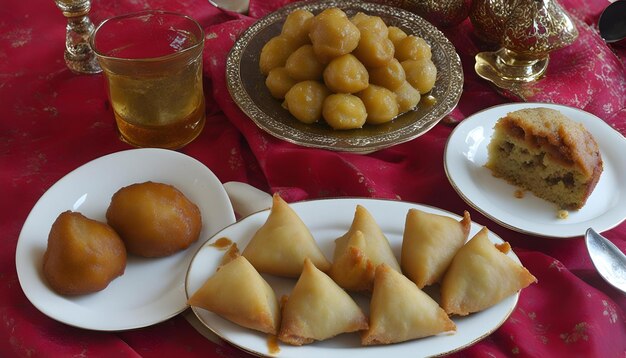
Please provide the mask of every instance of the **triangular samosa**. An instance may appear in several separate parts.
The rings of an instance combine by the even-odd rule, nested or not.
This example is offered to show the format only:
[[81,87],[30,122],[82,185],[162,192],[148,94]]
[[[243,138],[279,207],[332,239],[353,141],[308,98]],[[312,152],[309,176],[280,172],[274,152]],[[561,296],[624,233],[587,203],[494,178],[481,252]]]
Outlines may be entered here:
[[365,207],[357,205],[351,226],[347,232],[335,241],[335,247],[330,275],[342,288],[357,291],[371,290],[373,282],[375,268],[383,263],[400,272],[400,266],[391,248],[388,240],[373,217]]
[[349,294],[340,287],[328,276],[314,266],[310,260],[306,258],[303,271],[282,309],[282,321],[278,338],[283,342],[294,345],[301,345],[330,338],[342,333],[352,332],[368,329],[368,322],[365,315]]
[[215,313],[222,317],[242,326],[270,334],[277,334],[280,321],[280,310],[279,303],[272,288],[243,256],[238,256],[222,266],[189,298],[188,304],[192,306],[202,308]]
[[373,283],[375,271],[375,266],[365,253],[367,244],[362,231],[356,231],[350,238],[346,247],[342,252],[335,251],[334,259],[330,273],[331,278],[340,286],[348,290],[355,291],[371,291]]
[[489,240],[487,227],[484,227],[467,243],[457,253],[443,279],[441,287],[442,308],[449,314],[466,315],[473,312],[481,311],[498,303],[505,298],[535,282],[536,278],[525,268],[520,264],[514,261],[505,254],[510,248],[509,244],[496,245]]
[[406,217],[401,254],[401,266],[404,274],[420,288],[439,282],[457,252],[467,240],[471,226],[470,214],[465,210],[463,218],[459,221],[447,216],[429,213],[414,208],[409,210]]
[[286,277],[298,277],[302,271],[304,259],[310,258],[314,265],[323,271],[327,272],[331,266],[314,239],[310,231],[297,214],[278,194],[274,194],[272,207],[265,223],[259,228],[245,248],[242,254],[260,272]]
[[456,330],[456,326],[437,302],[419,288],[413,282],[403,275],[383,264],[377,267],[370,307],[370,327],[362,336],[362,345],[389,344],[425,337]]

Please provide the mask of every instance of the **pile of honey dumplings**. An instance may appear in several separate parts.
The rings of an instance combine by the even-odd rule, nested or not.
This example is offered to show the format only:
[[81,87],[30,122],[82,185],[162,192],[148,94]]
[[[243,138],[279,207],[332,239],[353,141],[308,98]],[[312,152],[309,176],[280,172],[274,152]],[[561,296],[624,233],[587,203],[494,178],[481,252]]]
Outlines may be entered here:
[[[537,280],[526,268],[505,255],[511,247],[506,243],[496,246],[488,239],[488,231],[485,227],[468,241],[471,221],[468,211],[460,221],[447,216],[429,213],[413,208],[407,211],[403,236],[400,262],[395,257],[388,240],[365,206],[357,205],[350,228],[336,240],[332,263],[326,258],[308,228],[298,215],[279,195],[275,194],[270,212],[264,224],[259,227],[240,254],[235,243],[230,247],[217,269],[187,301],[190,305],[211,311],[239,325],[275,336],[282,342],[292,345],[301,345],[328,339],[346,332],[360,332],[362,345],[391,344],[444,333],[451,334],[457,330],[449,315],[466,315],[486,309]],[[280,299],[260,273],[298,280],[289,295]],[[368,318],[347,291],[362,293],[371,298]],[[440,283],[440,304],[421,289]]]
[[186,249],[198,240],[202,227],[202,217],[199,207],[174,186],[169,184],[148,181],[141,183],[135,183],[121,188],[114,193],[106,211],[106,222],[91,219],[78,212],[68,210],[58,215],[49,232],[46,250],[43,259],[43,276],[52,290],[61,295],[82,295],[103,290],[116,278],[123,275],[126,268],[128,254],[148,258],[156,258],[165,257]]
[[431,48],[423,38],[405,33],[402,29],[394,26],[387,26],[381,18],[360,12],[350,18],[340,8],[329,8],[316,15],[304,9],[293,10],[287,17],[280,34],[270,39],[262,48],[259,60],[260,71],[267,76],[265,83],[272,96],[283,101],[283,106],[299,121],[310,124],[324,119],[332,128],[340,130],[360,128],[365,124],[379,124],[391,121],[398,115],[416,107],[423,95],[431,90],[436,80],[437,70],[431,58]]

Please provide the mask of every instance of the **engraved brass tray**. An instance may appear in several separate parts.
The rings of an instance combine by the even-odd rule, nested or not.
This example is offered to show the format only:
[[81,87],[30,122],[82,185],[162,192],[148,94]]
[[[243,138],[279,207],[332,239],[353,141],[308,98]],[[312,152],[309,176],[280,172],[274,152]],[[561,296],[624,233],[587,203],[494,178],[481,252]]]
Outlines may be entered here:
[[[226,66],[226,76],[229,91],[233,99],[245,114],[249,116],[259,127],[277,138],[303,146],[346,152],[368,153],[411,140],[427,132],[456,106],[461,94],[463,83],[463,74],[460,59],[453,46],[441,31],[416,14],[397,8],[380,4],[349,0],[336,0],[332,1],[296,2],[280,9],[257,21],[239,37],[229,54]],[[265,85],[265,78],[259,69],[259,56],[261,49],[268,40],[279,34],[287,15],[297,8],[306,9],[316,14],[329,7],[340,7],[349,17],[360,12],[381,17],[388,26],[397,26],[407,33],[422,37],[431,45],[432,59],[437,68],[437,78],[434,86],[430,93],[422,96],[421,102],[415,109],[400,115],[390,122],[377,125],[366,125],[362,128],[342,131],[333,129],[322,121],[312,124],[307,124],[300,122],[281,106],[281,101],[272,97]]]

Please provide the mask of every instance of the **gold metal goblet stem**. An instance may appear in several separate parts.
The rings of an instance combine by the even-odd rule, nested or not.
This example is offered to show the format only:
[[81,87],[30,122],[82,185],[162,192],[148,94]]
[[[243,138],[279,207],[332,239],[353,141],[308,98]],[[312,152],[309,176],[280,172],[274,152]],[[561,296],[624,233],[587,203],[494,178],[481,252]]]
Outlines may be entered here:
[[495,83],[499,86],[501,83],[510,82],[530,82],[535,81],[543,76],[546,70],[548,64],[549,58],[548,54],[525,55],[505,48],[502,48],[494,52],[484,52],[478,53],[475,57],[476,60],[475,69],[478,75]]
[[69,69],[77,73],[85,73],[90,74],[102,72],[94,53],[89,44],[89,39],[95,28],[88,16],[91,7],[90,0],[55,0],[56,5],[67,19],[66,36],[64,59]]

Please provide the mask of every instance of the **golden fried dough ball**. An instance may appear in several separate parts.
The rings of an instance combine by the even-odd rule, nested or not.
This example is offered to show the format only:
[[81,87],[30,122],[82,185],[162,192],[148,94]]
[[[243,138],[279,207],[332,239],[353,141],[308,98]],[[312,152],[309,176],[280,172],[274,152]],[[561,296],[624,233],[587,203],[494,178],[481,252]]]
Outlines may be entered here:
[[107,222],[116,230],[124,242],[129,253],[145,257],[163,257],[187,248],[198,239],[202,226],[202,218],[199,208],[177,189],[171,185],[149,181],[130,185],[120,189],[112,196],[111,201],[106,213]]
[[369,18],[370,15],[368,15],[362,12],[358,12],[350,18],[350,21],[358,27],[359,23],[364,20],[368,18]]
[[313,123],[319,121],[322,117],[322,109],[324,100],[331,93],[325,85],[317,81],[307,80],[296,84],[285,94],[285,100],[283,104],[291,114],[303,123]]
[[78,295],[100,291],[107,287],[112,280],[124,273],[126,265],[127,254],[123,241],[111,227],[104,223],[90,219],[77,212],[66,211],[60,214],[52,225],[48,238],[47,248],[43,260],[43,274],[48,283],[55,292],[65,295]]
[[310,11],[302,9],[297,9],[290,13],[286,18],[281,30],[281,35],[289,40],[295,47],[299,47],[310,42],[309,33],[311,25],[311,21],[314,16]]
[[369,80],[369,75],[367,70],[363,64],[352,54],[346,54],[332,60],[325,68],[323,74],[324,81],[326,85],[332,92],[339,93],[354,93],[363,90],[368,86]]
[[388,37],[392,42],[394,44],[394,48],[398,49],[397,48],[401,40],[402,40],[407,37],[407,34],[401,29],[397,27],[393,26],[389,26],[388,29]]
[[337,8],[327,8],[312,19],[309,35],[315,52],[321,62],[327,63],[334,58],[351,52],[356,48],[359,42],[360,33],[357,27],[350,21],[342,10]]
[[383,87],[375,85],[371,85],[357,94],[364,104],[368,115],[366,121],[367,123],[374,124],[380,124],[390,121],[399,114],[399,106],[395,94],[391,91]]
[[362,13],[359,13],[352,18],[353,23],[357,26],[362,36],[365,32],[370,35],[381,37],[388,37],[388,27],[380,17],[376,16],[367,15]]
[[298,82],[290,77],[286,68],[284,67],[278,67],[271,70],[267,76],[265,83],[271,95],[275,98],[279,99],[283,99],[285,95],[290,88]]
[[259,60],[260,71],[266,76],[272,68],[280,67],[284,67],[287,59],[297,47],[290,42],[286,37],[280,36],[276,36],[271,39],[262,47]]
[[361,34],[361,35],[358,45],[352,53],[368,68],[374,68],[386,65],[394,56],[394,47],[392,42],[386,37],[380,37],[366,32]]
[[421,98],[419,91],[412,86],[406,81],[404,81],[403,84],[394,90],[399,107],[399,113],[405,112],[414,108],[417,106]]
[[402,67],[404,68],[407,81],[423,95],[431,90],[435,83],[437,75],[437,69],[433,62],[429,59],[422,59],[418,60],[408,60],[401,62]]
[[317,58],[314,52],[312,45],[308,44],[300,47],[289,56],[286,62],[285,67],[290,77],[298,81],[311,80],[320,80],[325,67]]
[[361,99],[355,95],[339,93],[340,94],[330,94],[325,100],[323,106],[323,116],[326,122],[334,129],[341,130],[360,128],[365,124],[367,116],[366,108]]
[[271,39],[261,50],[260,69],[266,76],[266,85],[272,96],[284,100],[282,106],[302,123],[314,123],[324,117],[330,126],[336,129],[358,128],[361,124],[360,110],[364,107],[367,113],[366,123],[384,123],[393,119],[400,113],[415,108],[421,99],[421,95],[430,91],[436,82],[437,71],[432,60],[431,48],[423,38],[408,34],[399,27],[387,25],[381,17],[360,12],[349,18],[344,11],[336,7],[331,7],[314,16],[310,11],[299,9],[288,14],[279,35]]
[[400,63],[397,59],[393,58],[386,65],[377,68],[373,68],[369,70],[369,79],[370,83],[377,85],[382,86],[393,91],[399,87],[406,82],[406,78],[404,69]]
[[408,35],[408,36],[401,40],[399,42],[397,46],[395,46],[395,57],[401,62],[408,60],[412,60],[429,59],[432,57],[431,49],[427,42],[423,38],[412,35]]

